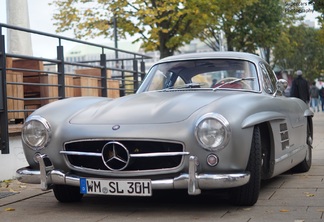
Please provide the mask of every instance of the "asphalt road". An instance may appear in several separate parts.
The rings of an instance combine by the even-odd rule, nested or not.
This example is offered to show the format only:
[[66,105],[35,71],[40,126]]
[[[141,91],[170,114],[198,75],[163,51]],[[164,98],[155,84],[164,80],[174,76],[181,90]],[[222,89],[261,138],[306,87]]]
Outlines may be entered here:
[[149,198],[117,197],[85,196],[81,202],[69,204],[58,203],[51,191],[42,192],[37,185],[22,184],[15,180],[11,181],[5,181],[0,184],[0,222],[9,222],[62,221],[94,222],[109,221],[119,222],[138,221],[144,222],[161,221],[190,221],[263,222],[311,222],[324,221],[324,113],[315,113],[314,122],[314,135],[313,166],[309,172],[302,174],[294,174],[286,173],[263,183],[258,202],[252,207],[236,207],[229,204],[225,196],[220,193],[208,193],[198,196],[189,196],[184,193],[176,192],[159,192],[157,196]]

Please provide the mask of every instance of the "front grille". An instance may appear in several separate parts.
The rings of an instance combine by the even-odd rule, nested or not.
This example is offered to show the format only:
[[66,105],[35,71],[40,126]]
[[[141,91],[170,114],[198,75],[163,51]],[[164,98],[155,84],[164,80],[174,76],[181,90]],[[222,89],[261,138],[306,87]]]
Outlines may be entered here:
[[[86,140],[84,141],[78,141],[70,142],[65,144],[65,151],[61,152],[65,155],[72,166],[96,170],[112,171],[116,170],[129,171],[145,171],[161,169],[169,169],[178,167],[181,164],[184,157],[189,153],[183,152],[183,145],[178,143],[150,141],[120,141],[98,140]],[[105,146],[110,143],[121,144],[123,149],[127,150],[127,155],[123,154],[120,155],[116,152],[116,158],[126,159],[125,156],[129,155],[129,163],[128,161],[125,168],[121,168],[111,161],[108,163],[106,156],[113,155],[111,150],[104,149]],[[122,161],[121,164],[125,164]],[[106,166],[110,164],[110,167]]]

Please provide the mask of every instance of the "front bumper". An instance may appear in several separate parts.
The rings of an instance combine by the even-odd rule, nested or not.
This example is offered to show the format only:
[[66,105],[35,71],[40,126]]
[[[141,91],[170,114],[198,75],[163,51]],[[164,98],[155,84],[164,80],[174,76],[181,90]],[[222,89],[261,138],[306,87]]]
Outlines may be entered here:
[[[181,175],[177,177],[168,179],[152,180],[152,189],[188,189],[188,195],[196,195],[201,193],[201,189],[208,189],[229,188],[241,186],[249,182],[250,177],[250,173],[246,172],[229,174],[197,174],[197,157],[193,156],[189,156],[189,172]],[[45,155],[41,155],[37,157],[40,169],[38,170],[31,169],[27,167],[18,169],[17,172],[17,179],[22,183],[41,184],[41,189],[46,190],[51,189],[53,185],[57,184],[75,186],[80,186],[80,176],[70,174],[68,175],[58,170],[55,170],[49,158]]]

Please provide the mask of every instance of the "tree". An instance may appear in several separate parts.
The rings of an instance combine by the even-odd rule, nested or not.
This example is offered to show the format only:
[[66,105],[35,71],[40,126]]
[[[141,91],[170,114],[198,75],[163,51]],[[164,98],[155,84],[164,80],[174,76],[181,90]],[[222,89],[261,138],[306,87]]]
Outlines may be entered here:
[[297,26],[292,26],[288,28],[287,32],[282,32],[280,38],[278,42],[275,46],[273,52],[274,59],[274,63],[284,69],[291,69],[296,70],[301,69],[305,73],[305,77],[310,81],[312,81],[320,76],[321,70],[324,70],[324,46],[319,43],[320,35],[319,30],[305,26],[304,24]]
[[258,47],[266,48],[268,57],[266,60],[269,62],[270,49],[274,44],[278,40],[282,26],[283,10],[283,5],[281,0],[254,0],[237,2],[239,1],[216,0],[220,6],[220,10],[222,13],[218,20],[213,20],[209,23],[206,24],[207,27],[204,32],[200,34],[200,39],[211,48],[216,51],[219,50],[219,33],[224,32],[228,50],[231,51],[242,51],[255,53]]
[[194,39],[204,28],[204,21],[208,18],[210,11],[214,12],[218,10],[218,6],[204,0],[92,0],[54,0],[52,4],[56,6],[58,10],[54,15],[55,24],[57,27],[57,32],[63,32],[72,29],[77,38],[104,36],[112,38],[112,21],[115,17],[117,21],[117,30],[119,38],[126,38],[127,35],[136,36],[136,40],[143,43],[142,47],[147,51],[159,50],[161,58],[171,55],[180,47]]
[[243,51],[254,52],[259,48],[263,48],[265,53],[266,59],[270,64],[270,50],[275,43],[277,42],[282,28],[283,9],[282,0],[261,0],[247,7],[241,12],[238,20],[238,24],[236,29],[237,33],[234,44],[239,51]]
[[233,51],[236,45],[235,44],[237,33],[237,29],[240,24],[238,22],[239,19],[243,10],[254,3],[258,1],[256,0],[237,1],[235,0],[216,0],[215,4],[219,4],[220,6],[220,11],[221,13],[219,19],[215,18],[214,17],[214,22],[207,24],[208,29],[211,30],[215,30],[222,31],[224,32],[228,50]]
[[281,0],[261,0],[243,1],[239,2],[235,1],[220,1],[219,2],[221,14],[219,20],[207,24],[207,27],[204,33],[200,35],[200,38],[211,48],[216,51],[219,39],[219,32],[223,31],[227,42],[228,50],[245,51],[255,53],[258,48],[263,48],[266,53],[266,60],[270,63],[270,52],[275,43],[277,42],[283,30],[297,20],[299,0],[295,0],[289,1],[289,4],[285,3]]
[[320,24],[321,24],[321,28],[319,32],[320,36],[323,36],[320,39],[321,44],[324,44],[324,0],[310,0],[309,3],[310,4],[312,4],[315,11],[319,12],[320,14],[321,15],[316,18],[318,19]]
[[237,18],[237,14],[246,7],[259,0],[247,0],[243,1],[231,0],[209,0],[214,5],[218,5],[219,9],[215,11],[210,11],[209,16],[206,18],[204,26],[205,26],[204,31],[198,34],[199,39],[205,43],[209,47],[215,51],[219,51],[221,42],[220,37],[224,32],[229,52],[230,51],[233,51],[232,38],[232,31],[233,27],[236,22]]
[[323,15],[324,11],[324,0],[309,0],[309,4],[312,4],[314,9],[315,10],[322,13]]

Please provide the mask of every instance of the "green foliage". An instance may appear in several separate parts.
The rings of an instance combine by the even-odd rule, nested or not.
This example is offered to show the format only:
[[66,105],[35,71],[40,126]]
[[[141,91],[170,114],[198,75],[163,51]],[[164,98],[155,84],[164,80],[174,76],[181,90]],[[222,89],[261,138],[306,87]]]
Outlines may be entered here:
[[305,76],[309,81],[313,81],[314,79],[319,77],[321,72],[324,68],[324,46],[319,44],[320,33],[319,30],[301,25],[297,26],[291,26],[286,30],[281,32],[279,40],[275,46],[273,52],[274,59],[274,63],[279,66],[283,69],[292,69],[295,71],[299,69],[303,70]]
[[320,37],[321,35],[320,42],[322,44],[324,44],[324,0],[310,0],[309,3],[314,5],[313,6],[314,10],[320,13],[320,16],[317,17],[319,21],[319,22],[321,25],[321,29],[319,33]]
[[258,0],[248,0],[244,1],[230,0],[210,0],[212,5],[216,5],[219,7],[209,11],[208,17],[206,19],[204,25],[204,31],[198,34],[198,38],[206,44],[211,48],[216,51],[218,51],[220,46],[220,38],[221,32],[224,32],[227,40],[227,45],[229,46],[229,50],[233,50],[232,41],[231,41],[234,35],[235,30],[235,26],[237,23],[239,13],[245,8]]
[[77,38],[104,36],[112,38],[113,34],[112,22],[115,17],[117,21],[118,35],[121,38],[126,38],[127,34],[132,36],[137,35],[136,41],[142,42],[144,47],[147,51],[154,50],[159,50],[162,58],[171,55],[180,47],[194,39],[204,28],[204,21],[208,19],[210,11],[217,11],[217,6],[212,4],[208,1],[202,0],[128,0],[98,0],[94,1],[80,0],[54,0],[52,4],[56,6],[58,10],[54,15],[54,20],[56,20],[57,32],[63,32],[72,29]]
[[323,14],[324,10],[324,0],[309,0],[309,4],[312,4],[314,8],[314,10],[319,11],[317,12],[322,12]]
[[276,42],[280,33],[282,26],[281,20],[283,17],[283,8],[280,0],[259,0],[259,1],[247,7],[241,12],[239,16],[238,25],[236,29],[238,32],[236,38],[235,37],[236,42],[234,46],[240,51],[245,51],[254,52],[257,47],[269,48]]
[[211,22],[206,23],[207,27],[204,32],[200,34],[199,38],[216,51],[217,49],[219,34],[222,30],[225,34],[227,45],[229,51],[242,51],[255,53],[258,47],[267,48],[271,48],[278,40],[285,18],[288,22],[288,16],[285,15],[284,10],[284,3],[280,0],[256,0],[242,1],[230,0],[232,1],[224,0],[213,0],[214,4],[220,5],[220,12],[219,19],[215,19]]
[[[182,46],[194,39],[198,38],[215,50],[219,50],[219,34],[224,32],[228,50],[245,51],[255,53],[258,47],[262,47],[268,52],[273,51],[273,63],[285,69],[303,69],[305,74],[310,78],[314,78],[323,67],[324,55],[323,46],[318,43],[324,39],[324,29],[318,30],[310,29],[303,26],[294,26],[300,17],[302,0],[246,0],[242,1],[236,0],[53,0],[52,4],[56,6],[54,17],[57,32],[73,30],[76,38],[93,38],[97,36],[102,36],[113,39],[114,33],[114,21],[117,21],[117,30],[118,38],[136,37],[135,41],[141,42],[143,48],[147,51],[158,50],[161,58],[174,54]],[[319,12],[324,12],[324,0],[310,1]]]

